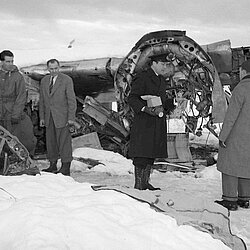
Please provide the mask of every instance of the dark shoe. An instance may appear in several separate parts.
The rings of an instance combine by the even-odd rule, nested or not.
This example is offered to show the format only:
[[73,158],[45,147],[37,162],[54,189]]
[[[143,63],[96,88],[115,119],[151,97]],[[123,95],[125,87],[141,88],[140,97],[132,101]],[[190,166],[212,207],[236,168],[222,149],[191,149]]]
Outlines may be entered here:
[[143,174],[144,168],[143,168],[139,166],[135,166],[135,172],[134,170],[135,179],[135,183],[134,188],[140,190],[145,190],[146,188],[144,187],[143,178]]
[[157,188],[152,185],[149,183],[146,184],[146,189],[153,191],[157,190],[161,190],[161,188]]
[[238,208],[237,202],[236,201],[232,201],[222,200],[221,201],[217,200],[214,202],[217,203],[223,206],[229,210],[232,211],[236,211]]
[[62,166],[58,172],[56,173],[62,173],[63,175],[70,176],[70,168],[71,162],[62,162]]
[[241,199],[237,200],[237,203],[240,207],[245,208],[249,208],[249,200],[239,200]]
[[50,167],[46,169],[44,169],[41,171],[47,172],[56,173],[57,171],[57,161],[53,162],[50,162]]
[[152,166],[151,165],[147,165],[143,172],[143,181],[145,186],[145,190],[146,189],[153,191],[158,190],[162,190],[159,188],[157,188],[153,186],[149,183],[151,171]]

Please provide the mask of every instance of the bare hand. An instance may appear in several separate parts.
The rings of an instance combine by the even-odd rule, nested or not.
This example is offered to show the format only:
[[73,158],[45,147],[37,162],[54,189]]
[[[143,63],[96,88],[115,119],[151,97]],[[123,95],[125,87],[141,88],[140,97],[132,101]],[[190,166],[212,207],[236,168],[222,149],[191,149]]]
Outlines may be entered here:
[[224,142],[220,140],[219,141],[219,146],[223,148],[226,148],[226,146],[225,142]]
[[145,106],[145,108],[143,112],[144,112],[152,116],[157,116],[156,111],[155,113],[154,108]]
[[68,124],[67,122],[68,125],[72,125],[77,129],[78,129],[82,126],[80,124],[75,121],[71,120],[68,120]]
[[45,126],[45,122],[42,118],[40,121],[40,127],[44,127]]

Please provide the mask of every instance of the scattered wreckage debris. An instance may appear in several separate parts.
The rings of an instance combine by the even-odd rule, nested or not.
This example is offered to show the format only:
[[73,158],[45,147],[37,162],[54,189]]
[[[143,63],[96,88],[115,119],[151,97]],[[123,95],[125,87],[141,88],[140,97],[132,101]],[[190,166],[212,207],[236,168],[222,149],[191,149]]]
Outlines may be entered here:
[[[129,132],[125,128],[122,123],[117,112],[110,110],[93,98],[88,96],[83,100],[77,96],[78,103],[79,101],[82,105],[82,112],[78,112],[76,119],[77,123],[81,125],[78,130],[75,126],[71,127],[71,133],[73,138],[83,135],[87,136],[87,134],[96,132],[100,141],[100,145],[103,149],[108,150],[114,151],[120,153],[125,156],[127,155],[127,149],[129,138]],[[95,145],[97,141],[96,138],[92,138],[95,142]]]
[[75,137],[72,140],[72,146],[73,152],[76,148],[87,147],[98,149],[103,149],[100,143],[100,141],[97,132],[93,132],[91,133],[87,133],[87,134]]
[[[227,104],[222,85],[229,85],[233,88],[239,81],[239,66],[246,60],[250,58],[250,47],[231,48],[229,40],[203,46],[198,45],[195,41],[187,36],[185,31],[173,30],[164,30],[145,34],[124,58],[101,58],[97,59],[66,62],[62,62],[60,71],[72,77],[78,102],[77,123],[69,128],[73,138],[93,133],[97,133],[101,148],[118,152],[127,157],[130,129],[133,119],[133,111],[127,103],[127,98],[130,92],[132,79],[136,74],[148,67],[149,57],[155,54],[167,53],[175,69],[175,74],[170,80],[171,84],[168,86],[167,95],[175,99],[176,107],[168,119],[178,121],[182,120],[185,125],[185,130],[180,133],[192,133],[200,137],[204,128],[208,129],[213,135],[217,136],[215,124],[223,121]],[[45,139],[45,130],[39,127],[38,105],[39,99],[39,82],[47,73],[46,63],[27,67],[21,69],[27,82],[28,98],[27,112],[32,119],[35,135],[38,140],[35,155],[46,154]],[[1,136],[1,151],[4,174],[16,173],[22,169],[32,169],[29,156],[23,159],[19,150],[12,149],[8,141]],[[181,155],[186,157],[188,163],[190,159],[189,144],[180,148],[176,148],[178,133],[169,134],[169,146],[176,156],[176,161],[172,164],[183,161]],[[118,106],[116,111],[111,110],[110,102],[117,101]],[[23,145],[10,134],[9,138],[23,149]],[[7,157],[4,151],[7,147],[7,152],[12,152]],[[15,157],[17,164],[13,163]],[[7,134],[5,131],[0,133]]]
[[106,165],[101,162],[101,161],[89,158],[77,157],[73,157],[74,160],[81,162],[87,165],[88,165],[88,169],[90,169],[96,166],[97,165],[101,164],[102,165]]
[[185,172],[183,173],[191,172],[195,173],[198,168],[192,163],[189,165],[184,165],[184,163],[180,164],[181,163],[176,163],[164,161],[156,161],[153,166],[153,170],[154,169],[160,172],[169,172],[176,171]]
[[242,47],[231,48],[230,40],[221,41],[206,45],[202,45],[202,47],[209,55],[212,59],[219,74],[222,85],[226,85],[230,86],[231,92],[240,81],[239,72],[240,67],[243,62],[250,59],[250,46],[245,47],[241,46]]
[[[176,73],[172,79],[167,94],[173,96],[176,101],[176,108],[170,118],[175,119],[182,119],[186,127],[186,132],[201,136],[204,128],[208,129],[213,135],[217,136],[214,124],[223,120],[226,106],[222,85],[230,86],[230,91],[239,81],[239,66],[246,60],[250,58],[250,47],[231,48],[230,40],[223,41],[201,46],[187,36],[185,31],[173,30],[164,30],[146,34],[139,40],[125,58],[101,58],[85,60],[62,62],[60,71],[72,77],[77,98],[78,96],[83,102],[86,96],[90,96],[107,108],[109,112],[103,111],[101,107],[93,106],[82,111],[82,102],[78,102],[78,122],[82,125],[81,129],[72,128],[73,137],[97,131],[101,143],[104,149],[112,150],[126,155],[129,136],[125,138],[115,131],[110,134],[110,122],[105,122],[107,115],[112,122],[115,115],[115,122],[120,124],[128,133],[133,119],[133,112],[127,104],[127,97],[130,91],[132,78],[139,72],[148,66],[149,56],[159,52],[168,53],[175,67]],[[44,130],[39,127],[37,104],[39,100],[39,80],[48,73],[46,63],[22,68],[21,69],[26,79],[28,92],[28,99],[31,111],[31,115],[35,130],[35,134],[38,140],[36,153],[40,154],[45,151]],[[109,114],[111,108],[110,103],[118,100],[118,113]],[[91,118],[87,112],[96,113]],[[189,112],[183,107],[189,107]],[[98,110],[94,112],[93,108]]]
[[193,161],[198,162],[205,166],[209,166],[213,165],[217,163],[218,147],[211,145],[196,143],[190,143],[189,147],[193,158]]
[[19,175],[24,174],[35,175],[40,173],[38,168],[34,165],[33,160],[30,158],[28,150],[25,147],[18,139],[16,136],[14,136],[7,130],[1,126],[0,127],[0,158],[1,162],[0,169],[0,174],[5,175]]
[[[161,53],[168,54],[175,69],[175,74],[170,80],[171,83],[166,94],[175,99],[177,104],[174,112],[170,115],[169,119],[176,119],[183,120],[186,125],[186,131],[182,131],[187,134],[190,132],[199,135],[204,127],[211,131],[216,136],[214,122],[222,122],[226,108],[226,100],[217,71],[211,59],[205,51],[195,42],[191,38],[187,37],[185,31],[160,31],[147,34],[140,39],[119,65],[114,77],[114,82],[118,107],[118,111],[109,110],[93,98],[88,96],[83,100],[78,100],[83,106],[82,113],[78,115],[78,122],[83,125],[84,131],[97,131],[101,144],[104,149],[108,149],[104,142],[109,143],[110,149],[121,153],[126,157],[129,144],[129,134],[131,125],[133,121],[133,111],[127,103],[127,98],[130,92],[132,79],[137,73],[149,67],[150,56]],[[188,147],[188,145],[179,150],[181,155],[186,156],[186,161],[190,161],[191,154],[185,151]],[[201,121],[197,128],[199,118]],[[176,144],[176,138],[174,138],[174,144]],[[187,112],[187,105],[189,110]]]
[[[90,133],[97,132],[102,148],[106,150],[110,150],[121,153],[122,155],[127,156],[129,141],[130,128],[133,120],[133,111],[129,106],[127,102],[127,98],[130,92],[132,79],[135,75],[149,66],[150,56],[161,53],[168,54],[168,56],[174,66],[175,72],[174,76],[170,80],[171,84],[168,86],[167,95],[174,98],[176,102],[176,107],[173,113],[169,117],[170,120],[182,121],[185,125],[185,129],[180,133],[193,133],[200,136],[204,127],[216,135],[214,124],[223,120],[226,108],[226,103],[225,96],[217,69],[208,53],[214,53],[214,58],[224,58],[222,53],[222,57],[216,57],[217,53],[216,48],[208,47],[205,49],[187,36],[185,31],[171,30],[164,30],[146,34],[139,40],[128,54],[123,59],[119,58],[103,58],[97,59],[66,62],[61,62],[61,67],[60,71],[72,77],[78,102],[77,123],[81,125],[79,129],[71,125],[71,131],[73,138]],[[28,98],[30,107],[30,111],[35,130],[35,134],[38,138],[38,143],[39,149],[36,153],[46,150],[44,137],[45,133],[39,126],[38,118],[39,84],[40,79],[48,73],[45,64],[40,64],[21,69],[27,79],[28,85]],[[111,110],[111,102],[117,101],[117,111]],[[217,60],[215,65],[221,65]],[[227,66],[227,73],[230,69]]]

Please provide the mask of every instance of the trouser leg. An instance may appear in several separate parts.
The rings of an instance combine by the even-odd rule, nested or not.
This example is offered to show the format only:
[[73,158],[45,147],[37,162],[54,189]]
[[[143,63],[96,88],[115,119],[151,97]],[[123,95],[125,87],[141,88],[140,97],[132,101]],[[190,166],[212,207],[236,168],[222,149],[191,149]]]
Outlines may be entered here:
[[145,169],[140,166],[136,165],[135,164],[134,169],[135,182],[134,187],[135,189],[144,190],[145,188],[144,189],[143,176],[143,170]]
[[46,140],[47,154],[47,158],[48,158],[50,162],[54,162],[58,160],[59,156],[59,150],[57,142],[57,134],[56,130],[52,116],[51,114],[48,127],[46,127]]
[[146,185],[146,188],[153,191],[156,190],[162,190],[159,188],[157,188],[153,186],[153,185],[149,183],[150,179],[151,170],[152,168],[152,164],[148,164],[145,169],[144,172],[144,180],[146,181],[144,181]]
[[71,162],[62,162],[62,166],[58,172],[56,173],[62,173],[64,175],[70,176],[70,168]]
[[147,189],[152,190],[159,190],[159,188],[156,188],[152,186],[149,182],[151,170],[154,160],[153,158],[137,157],[135,159],[134,157],[133,163],[135,167],[135,187],[136,189],[145,190]]
[[222,193],[223,193],[222,197],[224,200],[231,201],[237,201],[238,197],[238,177],[227,175],[222,173]]
[[240,200],[244,200],[246,201],[250,200],[250,179],[242,178],[237,178],[239,179],[238,182],[238,197]]
[[50,161],[50,164],[49,168],[43,169],[42,171],[54,173],[58,172],[57,171],[57,161]]
[[135,177],[135,183],[134,187],[135,189],[144,190],[146,189],[143,177],[143,172],[146,167],[146,159],[144,158],[139,157],[135,157],[133,160],[134,169],[135,169],[134,173]]
[[72,153],[72,140],[71,135],[67,126],[65,127],[56,129],[57,131],[57,141],[59,149],[59,152],[61,159],[62,162],[70,162],[73,160]]

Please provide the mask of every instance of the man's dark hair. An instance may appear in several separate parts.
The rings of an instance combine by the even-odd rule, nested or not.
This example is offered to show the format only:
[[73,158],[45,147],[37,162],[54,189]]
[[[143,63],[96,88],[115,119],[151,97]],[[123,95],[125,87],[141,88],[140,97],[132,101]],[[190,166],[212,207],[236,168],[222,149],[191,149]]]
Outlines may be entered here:
[[0,54],[0,60],[3,61],[5,60],[5,56],[14,57],[14,54],[9,50],[3,50]]
[[243,62],[241,66],[240,66],[242,70],[244,70],[248,73],[250,73],[250,60],[246,60],[248,61]]
[[60,64],[58,60],[56,59],[51,59],[47,61],[47,67],[48,67],[50,63],[57,63],[60,67]]

